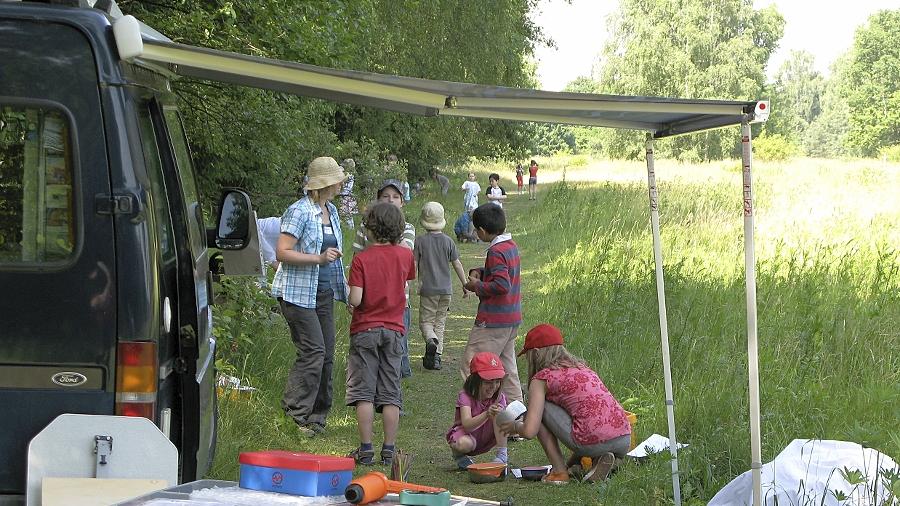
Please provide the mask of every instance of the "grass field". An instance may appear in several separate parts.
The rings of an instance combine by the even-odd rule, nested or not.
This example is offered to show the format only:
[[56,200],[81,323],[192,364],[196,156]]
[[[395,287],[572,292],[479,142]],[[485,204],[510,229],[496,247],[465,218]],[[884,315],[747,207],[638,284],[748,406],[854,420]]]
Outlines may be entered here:
[[[900,198],[900,166],[878,162],[799,159],[785,164],[755,164],[756,220],[763,462],[770,460],[793,439],[814,437],[854,441],[900,458]],[[500,171],[508,194],[509,227],[523,255],[523,332],[539,321],[561,326],[571,350],[584,357],[628,410],[638,414],[638,439],[666,430],[658,320],[644,164],[633,162],[597,162],[580,156],[541,160],[538,201],[515,195],[512,165],[471,164],[484,186],[489,171]],[[704,504],[727,482],[750,467],[740,166],[738,160],[691,166],[656,161],[678,438],[691,446],[679,453],[682,493],[686,504]],[[343,405],[347,328],[347,313],[339,311],[335,377],[335,403],[326,437],[303,439],[279,408],[280,393],[294,354],[282,316],[269,310],[275,303],[249,283],[235,280],[224,287],[225,302],[217,308],[217,333],[224,350],[219,368],[260,389],[251,396],[222,396],[218,453],[211,477],[237,479],[237,452],[273,448],[343,455],[357,444],[354,413]],[[628,463],[606,484],[557,487],[515,482],[473,486],[464,474],[454,472],[443,436],[452,421],[454,401],[462,382],[456,369],[477,302],[456,296],[451,309],[443,371],[433,372],[421,368],[422,344],[414,306],[411,344],[415,376],[404,382],[407,415],[402,418],[398,445],[416,454],[410,481],[449,488],[453,493],[497,499],[513,496],[518,504],[670,504],[671,498],[670,467],[664,454],[641,464]],[[462,168],[446,198],[431,191],[407,209],[408,221],[415,222],[425,198],[443,201],[451,225],[462,206]],[[546,463],[536,440],[511,444],[511,461],[516,466]],[[460,245],[466,268],[482,264],[484,245]]]

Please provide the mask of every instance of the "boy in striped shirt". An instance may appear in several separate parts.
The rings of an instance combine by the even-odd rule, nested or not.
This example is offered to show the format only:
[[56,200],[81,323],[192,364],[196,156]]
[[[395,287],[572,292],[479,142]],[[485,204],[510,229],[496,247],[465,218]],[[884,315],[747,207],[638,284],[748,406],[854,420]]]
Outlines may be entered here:
[[523,400],[523,396],[516,363],[515,340],[518,327],[521,323],[520,258],[517,246],[509,234],[505,233],[506,221],[504,209],[492,203],[486,203],[475,209],[472,218],[476,233],[480,240],[490,243],[483,268],[471,270],[465,288],[475,293],[480,300],[474,325],[470,333],[461,364],[461,371],[464,378],[469,376],[468,364],[476,353],[488,351],[499,355],[507,374],[502,383],[502,390],[508,400]]

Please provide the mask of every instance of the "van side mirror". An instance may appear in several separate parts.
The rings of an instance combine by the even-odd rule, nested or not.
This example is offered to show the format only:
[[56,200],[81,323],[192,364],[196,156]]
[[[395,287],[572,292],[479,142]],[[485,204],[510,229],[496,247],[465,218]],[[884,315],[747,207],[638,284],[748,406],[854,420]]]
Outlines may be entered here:
[[251,219],[251,205],[250,198],[243,190],[233,189],[227,189],[223,193],[219,208],[218,226],[215,230],[214,244],[216,248],[223,250],[240,250],[246,247],[249,242]]

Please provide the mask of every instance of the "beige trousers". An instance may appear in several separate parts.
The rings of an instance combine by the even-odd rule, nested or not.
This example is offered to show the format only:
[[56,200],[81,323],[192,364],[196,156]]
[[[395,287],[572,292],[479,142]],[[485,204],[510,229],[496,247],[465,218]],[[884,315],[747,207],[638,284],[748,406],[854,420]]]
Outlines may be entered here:
[[451,302],[451,295],[420,295],[419,316],[419,326],[426,344],[430,341],[436,344],[437,347],[436,354],[443,354],[445,326]]
[[460,371],[464,379],[469,376],[469,363],[476,353],[485,351],[494,353],[499,356],[507,374],[503,380],[501,388],[508,401],[516,400],[523,401],[523,395],[516,362],[515,341],[518,327],[501,327],[497,328],[474,326],[470,332],[469,337],[460,366]]

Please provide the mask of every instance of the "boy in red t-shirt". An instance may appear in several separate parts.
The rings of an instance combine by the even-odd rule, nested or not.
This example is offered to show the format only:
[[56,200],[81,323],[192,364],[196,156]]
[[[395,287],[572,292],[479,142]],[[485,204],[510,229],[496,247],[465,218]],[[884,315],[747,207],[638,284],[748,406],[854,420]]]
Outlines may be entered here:
[[381,412],[383,417],[384,439],[380,456],[382,464],[390,465],[393,457],[402,400],[400,390],[400,364],[403,351],[402,341],[404,331],[405,281],[415,279],[415,266],[412,251],[398,244],[405,229],[405,220],[399,208],[389,203],[380,202],[371,207],[363,220],[370,246],[355,255],[352,261],[349,278],[349,304],[353,312],[350,327],[350,340],[347,370],[346,404],[356,408],[360,446],[349,454],[359,464],[370,465],[374,463],[374,451],[372,446],[374,413]]

